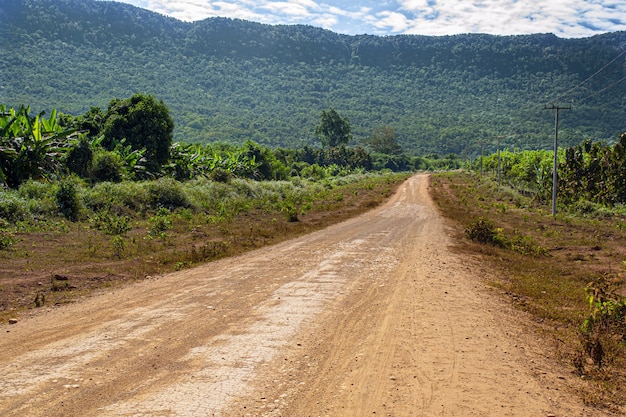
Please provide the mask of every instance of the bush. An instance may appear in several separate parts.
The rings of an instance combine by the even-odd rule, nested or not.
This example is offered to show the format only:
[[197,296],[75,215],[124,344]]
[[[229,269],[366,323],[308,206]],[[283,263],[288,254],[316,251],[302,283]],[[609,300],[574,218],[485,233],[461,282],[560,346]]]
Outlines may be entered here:
[[173,223],[170,211],[166,208],[160,208],[155,215],[148,219],[150,226],[148,230],[148,239],[158,238],[165,239],[167,236],[166,232],[173,228]]
[[477,220],[469,224],[465,230],[465,234],[467,238],[473,241],[484,244],[493,244],[501,247],[505,246],[504,242],[504,238],[500,235],[493,222],[482,217]]
[[28,200],[42,200],[56,196],[53,188],[50,183],[32,180],[30,180],[21,184],[18,191],[19,195]]
[[92,187],[85,190],[85,198],[84,196],[85,205],[94,211],[118,207],[126,207],[132,210],[140,210],[149,205],[149,195],[142,183],[127,182],[118,183],[104,182],[96,184]]
[[222,183],[226,183],[230,181],[230,180],[234,178],[233,174],[229,171],[225,169],[221,168],[215,168],[214,170],[210,172],[209,177],[211,180]]
[[108,235],[116,236],[119,235],[125,235],[128,231],[132,230],[132,219],[128,216],[120,216],[105,210],[103,210],[96,213],[89,219],[94,228],[103,232]]
[[29,211],[31,216],[35,216],[40,215],[45,216],[56,215],[58,212],[58,208],[56,199],[57,189],[57,185],[53,183],[30,180],[21,185],[18,191],[18,195],[27,201]]
[[169,209],[175,209],[181,207],[188,207],[189,203],[181,184],[172,178],[162,178],[160,179],[146,184],[151,206],[155,208],[161,207],[165,207]]
[[0,218],[6,219],[8,221],[13,222],[26,219],[26,218],[30,217],[29,205],[27,200],[17,195],[13,192],[0,192]]
[[79,196],[78,189],[78,185],[75,179],[71,177],[60,182],[58,192],[57,190],[56,199],[59,210],[63,216],[72,221],[76,221],[80,218],[80,214],[82,210],[82,202]]
[[65,163],[70,172],[82,178],[88,178],[91,172],[94,155],[94,153],[91,145],[87,139],[83,137],[70,149],[65,157]]
[[101,151],[94,155],[94,159],[91,174],[91,178],[96,182],[122,182],[125,172],[124,162],[121,157],[117,152]]

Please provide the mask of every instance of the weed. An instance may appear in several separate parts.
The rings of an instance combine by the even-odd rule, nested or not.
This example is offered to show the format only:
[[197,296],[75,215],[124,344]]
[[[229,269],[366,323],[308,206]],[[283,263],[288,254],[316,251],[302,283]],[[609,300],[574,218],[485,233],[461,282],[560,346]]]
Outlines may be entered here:
[[190,258],[192,262],[202,262],[215,259],[227,253],[229,246],[228,242],[220,241],[210,241],[201,246],[197,248],[195,246],[191,248]]
[[178,217],[183,220],[190,222],[193,220],[194,214],[192,210],[188,208],[182,208],[178,213]]
[[148,238],[151,239],[156,238],[165,239],[167,236],[167,231],[171,229],[173,225],[173,223],[170,210],[164,207],[157,209],[156,214],[148,219],[149,224],[150,222],[150,227],[148,231]]
[[117,235],[113,235],[110,240],[113,250],[114,256],[115,256],[119,259],[123,259],[126,248],[126,242],[123,236]]
[[175,263],[174,269],[175,271],[179,271],[184,269],[191,265],[191,262],[188,262],[180,261]]
[[516,231],[514,237],[509,241],[509,245],[511,249],[523,255],[542,256],[549,256],[549,251],[545,248],[537,244],[532,238],[528,236],[524,236],[518,231]]
[[619,339],[626,342],[626,298],[617,293],[621,280],[613,279],[607,274],[605,274],[590,282],[585,289],[587,299],[589,303],[589,314],[581,326],[581,338],[583,350],[593,361],[598,368],[602,367],[605,354],[604,345],[612,339]]
[[3,250],[8,248],[15,244],[15,239],[12,233],[6,230],[0,229],[0,250]]
[[105,210],[101,210],[93,214],[89,219],[95,229],[102,231],[106,234],[115,236],[120,235],[125,235],[128,231],[132,230],[132,219],[128,216],[119,216]]
[[494,203],[494,205],[493,205],[496,210],[496,212],[502,214],[506,213],[507,209],[507,208],[506,204],[502,203]]
[[34,304],[36,308],[43,307],[45,304],[45,296],[43,293],[39,292],[37,292],[34,299]]
[[87,238],[87,254],[90,256],[94,256],[97,250],[97,246],[94,243],[94,239],[92,234],[89,234]]

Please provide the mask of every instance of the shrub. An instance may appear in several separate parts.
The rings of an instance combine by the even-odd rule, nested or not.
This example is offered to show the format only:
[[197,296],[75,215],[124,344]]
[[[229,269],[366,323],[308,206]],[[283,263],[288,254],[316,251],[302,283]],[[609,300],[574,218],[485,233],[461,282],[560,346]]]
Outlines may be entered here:
[[212,180],[216,182],[225,183],[229,182],[230,180],[234,178],[234,175],[229,171],[225,169],[221,168],[215,168],[214,170],[210,172],[209,177]]
[[165,239],[167,236],[166,232],[173,227],[173,223],[170,210],[166,208],[160,208],[155,215],[149,218],[150,227],[148,231],[148,239],[158,238]]
[[52,184],[48,182],[29,180],[21,185],[17,192],[18,196],[26,200],[30,214],[30,215],[35,216],[39,214],[46,216],[51,215],[56,215],[58,210],[56,196],[58,190],[56,184]]
[[186,195],[180,183],[171,178],[161,178],[161,179],[147,183],[146,184],[151,206],[156,208],[161,207],[165,207],[171,209],[175,209],[181,207],[188,207],[189,203]]
[[82,178],[88,178],[91,172],[94,155],[92,147],[89,141],[83,137],[69,150],[65,157],[65,163],[70,172],[75,174]]
[[13,192],[4,192],[0,191],[0,218],[2,218],[12,222],[23,220],[30,217],[28,202]]
[[505,242],[503,237],[499,233],[498,229],[495,227],[494,223],[487,219],[481,217],[477,220],[469,224],[465,230],[465,234],[467,238],[473,241],[484,244],[491,244],[503,247]]
[[111,182],[121,182],[125,173],[124,162],[121,157],[117,152],[103,151],[95,153],[91,174],[91,178],[96,182],[102,182],[106,181]]
[[119,235],[124,235],[132,229],[132,219],[127,216],[120,216],[105,210],[101,210],[90,217],[90,221],[96,229],[101,231],[108,235],[118,236]]
[[24,198],[28,200],[42,200],[47,198],[54,197],[55,194],[53,186],[52,187],[50,183],[32,180],[28,180],[19,186],[18,194]]
[[126,207],[132,210],[140,210],[149,204],[149,196],[142,183],[129,182],[127,181],[119,184],[108,182],[104,182],[96,184],[92,187],[85,190],[84,202],[86,206],[95,211],[106,209],[108,210],[115,207]]
[[56,194],[56,199],[59,210],[63,216],[72,221],[75,221],[79,219],[82,208],[82,202],[79,196],[78,189],[78,185],[75,179],[70,177],[60,182],[58,190]]

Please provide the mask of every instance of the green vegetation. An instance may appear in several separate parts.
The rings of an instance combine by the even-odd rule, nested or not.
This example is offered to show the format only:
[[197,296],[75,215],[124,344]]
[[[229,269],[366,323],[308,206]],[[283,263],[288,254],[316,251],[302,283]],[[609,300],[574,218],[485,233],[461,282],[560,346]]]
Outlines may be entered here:
[[[84,115],[75,117],[67,115],[59,116],[54,109],[47,120],[43,112],[35,116],[29,115],[29,108],[22,107],[18,110],[0,106],[0,183],[15,190],[28,180],[46,180],[51,181],[65,179],[57,195],[57,203],[64,214],[70,219],[76,219],[81,209],[75,202],[72,186],[75,179],[91,183],[132,181],[160,178],[159,187],[151,193],[162,206],[179,203],[166,200],[180,198],[175,182],[204,177],[224,183],[233,178],[247,178],[257,180],[287,180],[293,177],[323,179],[327,177],[376,170],[409,171],[417,169],[434,169],[457,168],[461,163],[454,154],[444,158],[434,155],[423,157],[377,154],[375,161],[364,147],[345,147],[345,135],[349,134],[350,127],[348,122],[331,109],[336,119],[327,123],[339,122],[341,138],[330,139],[326,148],[305,147],[301,149],[271,149],[248,140],[241,146],[217,143],[207,145],[171,143],[171,122],[167,106],[148,95],[136,94],[127,100],[114,99],[98,124],[87,122],[99,111],[93,107]],[[328,113],[322,112],[323,119]]]
[[341,145],[347,145],[352,137],[349,120],[342,118],[332,107],[331,109],[322,111],[319,124],[315,129],[315,134],[321,138],[322,146],[327,147],[334,148]]
[[17,110],[0,105],[0,182],[10,187],[17,187],[23,182],[29,179],[44,179],[52,177],[61,170],[61,161],[58,157],[64,150],[62,141],[66,139],[73,134],[74,130],[65,130],[58,122],[56,111],[53,111],[50,117],[46,119],[43,112],[34,116],[30,115],[30,108],[22,106]]
[[[0,191],[0,261],[3,266],[0,276],[0,319],[6,319],[11,310],[67,302],[90,290],[177,270],[278,242],[322,228],[368,210],[384,201],[408,175],[386,172],[329,176],[319,179],[294,177],[289,180],[261,181],[233,177],[222,183],[203,177],[181,182],[166,177],[155,180],[89,183],[71,176],[68,180],[44,182],[29,180],[16,189]],[[79,207],[78,215],[70,220],[58,202],[68,200]]]
[[169,161],[169,152],[173,139],[174,123],[169,114],[169,110],[162,101],[157,101],[153,96],[142,94],[135,94],[128,99],[124,100],[115,99],[111,101],[103,118],[103,124],[101,132],[104,136],[103,146],[109,150],[115,150],[119,143],[127,143],[132,151],[140,151],[146,163],[145,170],[150,173],[157,173],[162,166]]
[[[586,215],[597,215],[610,214],[609,207],[622,213],[626,200],[626,134],[621,134],[613,144],[584,140],[581,144],[558,150],[558,176],[557,199],[560,210],[574,211]],[[552,177],[554,154],[549,151],[527,151],[517,152],[503,151],[498,157],[497,153],[473,162],[472,168],[479,171],[481,163],[484,170],[495,173],[500,165],[501,178],[503,182],[534,197],[537,201],[544,202],[552,201]]]
[[[428,154],[474,156],[480,152],[479,143],[500,134],[515,135],[514,146],[525,150],[551,147],[553,114],[542,110],[543,105],[555,100],[574,105],[571,111],[563,112],[560,135],[563,145],[575,145],[583,138],[612,141],[623,129],[623,60],[612,61],[623,49],[626,32],[613,33],[581,39],[561,39],[549,34],[504,37],[476,34],[438,37],[420,36],[347,36],[308,26],[269,26],[245,21],[216,18],[197,22],[182,22],[124,4],[86,0],[3,0],[0,4],[0,71],[3,75],[0,102],[16,107],[26,103],[37,109],[54,109],[76,116],[87,113],[93,105],[105,110],[113,97],[125,98],[142,91],[168,104],[174,124],[174,142],[206,144],[220,142],[241,145],[250,140],[265,147],[297,149],[322,146],[314,131],[321,111],[332,108],[350,121],[352,137],[348,147],[363,146],[376,129],[391,125],[404,152],[411,157]],[[609,66],[583,88],[575,88],[609,62]],[[96,111],[88,121],[97,125],[100,116]]]

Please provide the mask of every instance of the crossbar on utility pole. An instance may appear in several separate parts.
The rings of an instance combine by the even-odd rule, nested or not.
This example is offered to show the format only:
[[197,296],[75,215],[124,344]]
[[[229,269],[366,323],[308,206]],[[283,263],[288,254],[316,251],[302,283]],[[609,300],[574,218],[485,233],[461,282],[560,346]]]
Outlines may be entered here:
[[561,110],[571,110],[571,106],[561,107],[557,105],[551,104],[550,106],[544,105],[544,110],[555,110],[555,127],[554,150],[553,173],[552,207],[552,215],[555,216],[557,211],[557,198],[558,176],[557,170],[558,162],[558,134],[559,112]]

